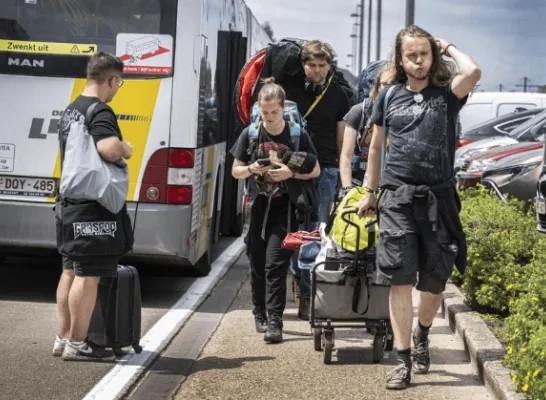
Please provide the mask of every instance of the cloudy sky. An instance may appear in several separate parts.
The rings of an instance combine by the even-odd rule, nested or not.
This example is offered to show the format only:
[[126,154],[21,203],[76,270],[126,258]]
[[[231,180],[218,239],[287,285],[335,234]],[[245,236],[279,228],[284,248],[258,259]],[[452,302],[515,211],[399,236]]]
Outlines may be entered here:
[[[530,85],[546,85],[546,0],[416,0],[415,22],[435,36],[446,38],[475,59],[482,69],[481,90],[499,90],[499,85],[503,84],[503,90],[523,90],[515,85],[523,84],[523,77],[528,76]],[[340,66],[351,65],[352,61],[347,55],[353,53],[353,40],[350,36],[355,20],[349,16],[357,10],[357,0],[245,0],[260,22],[269,21],[277,38],[293,36],[308,39],[318,38],[330,43],[337,52]],[[380,55],[383,59],[390,54],[396,33],[405,25],[405,0],[383,0]],[[373,1],[371,47],[371,60],[376,59],[376,0],[365,0],[364,51],[364,66],[367,60],[367,18],[369,1]],[[529,91],[536,90],[530,86]]]

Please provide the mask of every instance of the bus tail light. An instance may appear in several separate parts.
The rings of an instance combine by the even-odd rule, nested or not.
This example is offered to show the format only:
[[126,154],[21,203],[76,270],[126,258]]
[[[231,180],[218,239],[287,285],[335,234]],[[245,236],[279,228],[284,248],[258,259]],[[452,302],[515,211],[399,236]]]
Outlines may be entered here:
[[192,204],[194,177],[195,151],[192,149],[177,149],[163,148],[154,152],[148,161],[143,176],[139,196],[139,201],[146,203],[171,204]]
[[193,190],[192,186],[169,186],[167,189],[167,204],[181,204],[188,205],[192,203],[193,194]]

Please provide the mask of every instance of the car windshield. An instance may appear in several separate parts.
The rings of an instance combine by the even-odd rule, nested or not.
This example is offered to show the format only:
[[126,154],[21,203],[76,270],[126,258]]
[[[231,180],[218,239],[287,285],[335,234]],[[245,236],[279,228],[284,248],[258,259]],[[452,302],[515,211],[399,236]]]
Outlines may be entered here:
[[543,121],[546,120],[546,110],[537,115],[522,124],[509,133],[509,137],[514,139],[518,139],[534,126]]

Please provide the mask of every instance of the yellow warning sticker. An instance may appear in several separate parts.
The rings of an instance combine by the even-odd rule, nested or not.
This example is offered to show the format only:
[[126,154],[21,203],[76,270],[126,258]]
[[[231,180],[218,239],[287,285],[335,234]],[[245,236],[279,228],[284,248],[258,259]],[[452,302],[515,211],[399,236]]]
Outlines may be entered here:
[[43,42],[8,40],[0,40],[0,51],[9,52],[18,52],[31,53],[48,54],[71,55],[76,55],[89,56],[95,54],[97,50],[97,44],[81,44],[65,43]]

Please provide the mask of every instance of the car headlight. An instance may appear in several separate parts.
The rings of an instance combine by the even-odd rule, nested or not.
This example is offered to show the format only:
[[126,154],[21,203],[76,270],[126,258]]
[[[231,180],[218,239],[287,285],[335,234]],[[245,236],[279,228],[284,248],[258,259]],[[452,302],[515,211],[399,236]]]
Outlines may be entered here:
[[469,166],[467,170],[467,172],[474,172],[481,171],[495,163],[495,160],[494,160],[487,158],[485,159],[481,159],[472,161]]
[[481,148],[470,150],[468,150],[464,152],[461,152],[458,157],[457,156],[454,163],[455,167],[462,167],[467,159],[473,156],[484,152],[488,150],[493,147],[483,147],[485,148]]

